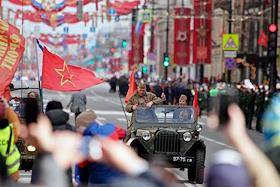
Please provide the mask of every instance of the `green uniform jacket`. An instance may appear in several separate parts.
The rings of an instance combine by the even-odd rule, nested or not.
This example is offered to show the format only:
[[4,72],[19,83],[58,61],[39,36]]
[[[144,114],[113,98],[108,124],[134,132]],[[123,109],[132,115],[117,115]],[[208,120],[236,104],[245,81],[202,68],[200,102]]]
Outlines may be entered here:
[[[138,104],[138,106],[145,106],[146,104],[147,103],[151,101],[156,105],[159,105],[163,103],[162,99],[158,97],[154,94],[150,92],[146,92],[146,94],[142,97],[139,96],[137,92],[129,99],[127,106],[126,104],[126,111],[130,113],[132,113],[133,111],[132,107],[134,106],[132,105]],[[130,126],[134,123],[135,119],[134,113],[132,115]]]

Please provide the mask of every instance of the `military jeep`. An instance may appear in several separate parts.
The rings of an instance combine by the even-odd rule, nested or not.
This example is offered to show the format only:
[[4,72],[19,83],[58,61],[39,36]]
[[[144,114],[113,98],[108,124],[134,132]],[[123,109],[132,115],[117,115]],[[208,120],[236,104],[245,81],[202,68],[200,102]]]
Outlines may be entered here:
[[202,128],[197,122],[197,116],[194,107],[190,106],[185,106],[155,105],[150,108],[142,107],[138,107],[134,113],[135,117],[133,123],[133,127],[131,133],[131,137],[127,140],[127,144],[131,146],[136,151],[138,155],[146,159],[159,158],[164,158],[166,164],[165,167],[178,168],[182,170],[187,168],[189,181],[202,184],[204,179],[204,166],[206,150],[206,147],[203,141],[199,138],[199,134]]

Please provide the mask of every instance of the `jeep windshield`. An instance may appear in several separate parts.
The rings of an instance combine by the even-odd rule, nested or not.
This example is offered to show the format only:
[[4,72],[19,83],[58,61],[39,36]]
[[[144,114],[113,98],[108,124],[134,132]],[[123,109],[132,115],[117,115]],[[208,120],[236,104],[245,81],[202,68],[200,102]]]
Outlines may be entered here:
[[166,105],[155,105],[150,108],[144,107],[138,107],[136,111],[135,112],[135,116],[136,128],[147,127],[151,127],[155,126],[160,127],[175,127],[173,126],[191,128],[195,127],[195,125],[191,125],[196,122],[196,118],[195,109],[191,106],[186,106],[172,105],[174,106]]

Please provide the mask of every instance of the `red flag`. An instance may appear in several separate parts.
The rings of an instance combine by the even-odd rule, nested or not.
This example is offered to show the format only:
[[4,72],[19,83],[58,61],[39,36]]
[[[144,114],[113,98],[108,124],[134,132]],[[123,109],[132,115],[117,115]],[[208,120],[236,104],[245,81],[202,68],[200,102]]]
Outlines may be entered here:
[[195,87],[194,93],[195,91],[194,95],[193,106],[196,110],[197,118],[199,115],[200,111],[198,103],[198,92],[196,88]]
[[14,26],[0,19],[0,76],[0,96],[3,96],[7,98],[5,99],[9,99],[9,93],[7,93],[7,91],[17,69],[20,61],[22,57],[24,51],[25,41],[24,37],[20,34],[18,29]]
[[259,45],[264,47],[267,48],[268,44],[268,37],[263,30],[260,34],[259,38],[258,39],[258,43]]
[[46,47],[44,47],[43,52],[43,57],[42,80],[42,87],[47,89],[61,91],[79,91],[101,83],[103,82],[102,80],[98,79],[92,71],[76,66],[71,65],[67,65],[65,61],[58,56],[48,51]]
[[125,103],[129,102],[128,101],[133,95],[136,90],[136,84],[134,76],[134,69],[131,73],[130,78],[129,88],[127,94],[125,98]]

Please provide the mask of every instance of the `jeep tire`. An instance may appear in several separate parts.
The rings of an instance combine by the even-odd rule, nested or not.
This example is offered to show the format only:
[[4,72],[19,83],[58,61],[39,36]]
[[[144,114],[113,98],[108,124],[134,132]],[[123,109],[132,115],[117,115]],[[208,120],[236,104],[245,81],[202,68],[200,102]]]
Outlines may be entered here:
[[197,149],[195,153],[195,166],[191,167],[188,168],[188,178],[190,182],[195,182],[199,184],[203,184],[204,178],[204,167],[205,155],[204,150],[200,149]]

